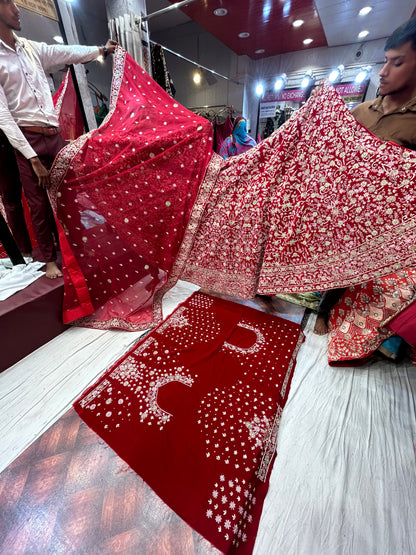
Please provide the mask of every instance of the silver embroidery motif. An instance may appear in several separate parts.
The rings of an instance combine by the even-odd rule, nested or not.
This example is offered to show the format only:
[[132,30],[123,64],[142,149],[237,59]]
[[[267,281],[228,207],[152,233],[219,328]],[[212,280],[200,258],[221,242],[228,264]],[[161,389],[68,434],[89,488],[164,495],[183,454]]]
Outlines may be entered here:
[[178,367],[175,374],[170,374],[157,378],[152,384],[147,395],[146,402],[148,408],[141,414],[140,418],[141,422],[145,421],[149,416],[151,419],[156,418],[158,426],[162,426],[171,420],[172,414],[171,414],[160,407],[157,400],[158,392],[160,388],[174,381],[181,383],[191,388],[195,380],[180,373],[180,372],[185,370],[184,367]]
[[244,355],[251,354],[260,350],[264,346],[265,342],[265,338],[262,332],[257,328],[243,321],[238,323],[238,327],[240,327],[252,331],[256,334],[256,340],[254,344],[250,347],[240,347],[236,345],[226,342],[223,343],[223,348],[229,349]]
[[157,332],[164,332],[168,328],[179,329],[190,325],[189,319],[185,316],[184,312],[186,312],[186,307],[180,307],[169,319],[158,328]]

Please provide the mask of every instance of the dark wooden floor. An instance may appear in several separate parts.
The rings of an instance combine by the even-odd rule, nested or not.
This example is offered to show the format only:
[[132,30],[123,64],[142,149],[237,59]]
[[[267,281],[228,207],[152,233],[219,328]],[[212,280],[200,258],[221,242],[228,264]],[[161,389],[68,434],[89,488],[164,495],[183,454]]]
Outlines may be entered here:
[[95,554],[195,554],[218,553],[209,543],[197,534],[159,499],[137,474],[132,471],[99,437],[86,426],[72,408],[37,440],[0,475],[0,554],[60,554],[64,553]]
[[[5,470],[0,475],[0,555],[37,554],[93,554],[200,555],[219,553],[207,541],[195,532],[160,500],[138,475],[133,472],[71,409],[37,440]],[[304,314],[304,308],[283,301],[260,298],[256,300],[257,308],[300,322]],[[254,307],[252,300],[244,303]]]

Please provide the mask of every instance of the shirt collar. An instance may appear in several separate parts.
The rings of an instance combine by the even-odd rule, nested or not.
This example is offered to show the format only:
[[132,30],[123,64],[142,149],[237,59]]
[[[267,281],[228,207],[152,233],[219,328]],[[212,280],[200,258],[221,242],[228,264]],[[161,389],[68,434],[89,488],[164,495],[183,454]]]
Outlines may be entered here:
[[[14,32],[13,34],[14,38],[16,47],[22,47],[23,45],[23,43],[20,37],[18,37]],[[0,44],[2,47],[6,49],[14,52],[14,49],[12,48],[8,45],[1,39],[0,40]]]
[[[389,113],[402,113],[408,111],[416,111],[416,97],[413,97],[411,100],[393,112]],[[382,114],[384,114],[382,103],[384,98],[383,96],[378,96],[372,104],[370,104],[369,108]]]

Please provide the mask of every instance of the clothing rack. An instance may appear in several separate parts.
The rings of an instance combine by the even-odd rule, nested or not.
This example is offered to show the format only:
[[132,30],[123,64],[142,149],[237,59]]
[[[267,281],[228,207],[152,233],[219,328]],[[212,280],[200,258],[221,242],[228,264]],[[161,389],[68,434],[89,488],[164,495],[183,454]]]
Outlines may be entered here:
[[146,22],[147,21],[152,18],[156,16],[162,15],[174,9],[184,7],[199,0],[183,0],[179,2],[167,7],[142,17],[141,20]]
[[163,50],[168,52],[194,65],[199,68],[211,73],[221,78],[234,83],[238,85],[244,85],[240,82],[228,77],[221,74],[194,61],[160,44],[154,41],[150,40],[149,42],[154,45],[158,44]]
[[191,110],[203,109],[220,108],[233,108],[232,106],[228,106],[224,104],[219,104],[221,105],[208,105],[200,106],[189,108]]
[[233,107],[234,106],[222,105],[217,105],[194,107],[188,109],[200,116],[204,117],[213,123],[223,123],[220,119],[226,119],[229,115],[232,119],[236,113]]

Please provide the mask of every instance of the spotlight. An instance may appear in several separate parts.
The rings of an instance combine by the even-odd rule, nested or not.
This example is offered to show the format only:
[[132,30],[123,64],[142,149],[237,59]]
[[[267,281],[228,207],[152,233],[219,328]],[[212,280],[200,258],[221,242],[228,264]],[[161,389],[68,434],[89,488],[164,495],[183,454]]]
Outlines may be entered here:
[[313,75],[312,70],[308,70],[310,71],[307,71],[302,79],[300,87],[305,89],[313,83],[314,79]]
[[328,78],[329,82],[334,83],[339,80],[341,79],[344,70],[344,66],[342,64],[337,67],[337,68],[332,70],[329,75]]
[[257,96],[262,96],[264,92],[264,85],[262,83],[258,83],[255,90]]
[[271,12],[271,4],[270,2],[266,2],[263,8],[263,18],[266,22],[268,20]]
[[369,6],[365,6],[367,7],[363,7],[359,12],[360,17],[361,16],[365,16],[366,15],[372,11],[372,7]]
[[361,68],[354,80],[357,83],[361,83],[367,79],[368,79],[370,71],[372,70],[371,66],[366,66],[362,68]]
[[201,82],[201,73],[198,71],[196,71],[193,76],[193,80],[195,84],[200,84]]
[[276,80],[274,86],[275,91],[279,91],[283,89],[285,86],[287,79],[287,75],[284,73],[283,72]]

